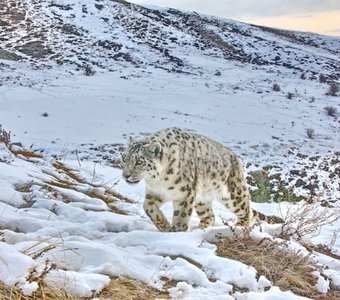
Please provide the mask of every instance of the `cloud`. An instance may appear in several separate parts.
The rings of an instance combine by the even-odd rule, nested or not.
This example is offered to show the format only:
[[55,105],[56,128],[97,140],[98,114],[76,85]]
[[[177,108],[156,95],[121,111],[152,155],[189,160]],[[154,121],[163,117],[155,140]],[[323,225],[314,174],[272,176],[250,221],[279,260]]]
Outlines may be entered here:
[[241,0],[237,1],[231,0],[155,0],[131,0],[131,2],[138,3],[144,3],[153,5],[178,8],[178,9],[191,10],[208,14],[221,16],[229,18],[239,18],[264,17],[287,16],[287,15],[294,16],[331,11],[340,10],[340,0],[288,0],[284,1],[280,0]]

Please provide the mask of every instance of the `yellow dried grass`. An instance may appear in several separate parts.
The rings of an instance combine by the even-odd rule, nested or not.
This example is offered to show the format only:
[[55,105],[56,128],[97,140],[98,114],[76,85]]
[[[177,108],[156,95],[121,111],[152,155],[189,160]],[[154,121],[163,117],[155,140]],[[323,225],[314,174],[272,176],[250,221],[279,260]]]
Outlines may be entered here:
[[[320,208],[320,203],[311,204],[305,203],[302,205],[297,207],[295,206],[290,206],[288,209],[284,217],[283,216],[284,222],[281,232],[279,236],[280,238],[288,240],[292,237],[300,241],[304,236],[311,235],[318,235],[322,227],[326,225],[332,225],[340,219],[340,208]],[[281,215],[284,215],[282,212]]]
[[307,256],[302,255],[301,253],[292,251],[283,243],[274,242],[268,239],[256,240],[248,235],[250,234],[246,233],[241,236],[223,237],[217,243],[217,255],[240,261],[255,268],[259,276],[263,275],[283,291],[291,291],[298,295],[319,300],[325,300],[340,299],[340,291],[332,290],[325,295],[318,292],[315,286],[317,281],[316,277],[312,275],[313,271],[318,270],[317,264]]
[[37,158],[42,159],[43,157],[43,155],[32,152],[24,149],[16,150],[10,149],[10,150],[13,154],[17,156],[20,155],[21,155],[27,158]]
[[16,156],[21,155],[27,158],[39,158],[39,159],[43,158],[43,155],[35,153],[26,149],[22,148],[11,142],[11,131],[5,131],[7,130],[1,128],[1,125],[0,127],[0,143],[3,143],[7,148],[10,152],[11,152]]
[[[111,279],[110,284],[103,289],[98,295],[94,295],[97,299],[104,300],[139,300],[170,299],[169,294],[166,292],[155,289],[148,286],[144,283],[130,278],[116,278]],[[70,295],[64,291],[45,285],[41,280],[38,290],[30,296],[24,294],[19,288],[14,286],[10,287],[0,282],[0,299],[4,300],[76,300],[92,299],[94,297],[80,298]]]
[[67,175],[69,177],[77,182],[82,184],[86,183],[86,181],[78,175],[70,168],[66,166],[66,165],[59,161],[54,161],[52,164],[55,169],[60,171]]
[[49,287],[41,283],[39,284],[39,288],[34,294],[29,296],[24,294],[18,287],[14,286],[9,287],[0,281],[0,299],[3,300],[60,300],[79,300],[79,298],[75,297],[55,288]]
[[56,160],[53,164],[54,168],[61,172],[74,181],[72,182],[68,181],[64,179],[63,180],[54,176],[56,180],[49,182],[45,183],[57,187],[75,190],[79,192],[81,191],[77,188],[77,184],[83,185],[85,184],[91,186],[87,191],[83,192],[83,189],[81,189],[83,193],[92,198],[102,199],[106,204],[110,204],[110,208],[116,213],[123,214],[127,214],[126,212],[118,208],[112,204],[118,199],[124,202],[133,203],[133,201],[127,197],[121,194],[110,189],[104,188],[104,193],[99,192],[97,188],[93,186],[83,178],[78,175],[70,168],[61,162]]
[[168,292],[158,290],[150,287],[144,283],[133,279],[127,278],[115,278],[117,279],[112,279],[109,285],[103,289],[103,291],[99,294],[98,298],[101,300],[110,300],[114,299],[125,300],[136,300],[170,299]]

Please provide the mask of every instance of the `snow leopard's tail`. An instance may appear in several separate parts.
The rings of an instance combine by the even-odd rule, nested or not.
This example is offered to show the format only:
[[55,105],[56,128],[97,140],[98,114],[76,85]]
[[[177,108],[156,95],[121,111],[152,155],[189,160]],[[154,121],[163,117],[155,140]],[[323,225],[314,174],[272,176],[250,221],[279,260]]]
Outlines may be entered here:
[[272,215],[273,216],[268,216],[261,213],[253,209],[252,211],[253,213],[253,223],[261,222],[265,222],[269,224],[273,224],[284,223],[284,220],[279,217]]

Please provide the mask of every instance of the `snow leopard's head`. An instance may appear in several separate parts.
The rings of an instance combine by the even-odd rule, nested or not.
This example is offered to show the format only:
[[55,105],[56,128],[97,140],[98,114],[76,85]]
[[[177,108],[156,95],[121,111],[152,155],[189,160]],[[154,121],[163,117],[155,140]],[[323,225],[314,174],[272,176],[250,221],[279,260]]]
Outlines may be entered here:
[[156,179],[159,175],[158,171],[157,173],[159,163],[163,155],[162,145],[159,142],[147,139],[139,141],[132,140],[132,138],[129,138],[128,146],[126,150],[122,156],[123,166],[123,170],[122,175],[125,181],[131,184],[137,183],[144,179]]

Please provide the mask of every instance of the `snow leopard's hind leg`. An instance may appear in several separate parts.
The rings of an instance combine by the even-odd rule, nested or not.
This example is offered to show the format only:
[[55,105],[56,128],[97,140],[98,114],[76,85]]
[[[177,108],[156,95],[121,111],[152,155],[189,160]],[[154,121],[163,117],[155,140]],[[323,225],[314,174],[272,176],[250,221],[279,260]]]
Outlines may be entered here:
[[243,171],[243,167],[239,159],[236,156],[232,161],[232,167],[227,181],[228,189],[230,194],[230,198],[226,198],[222,200],[227,201],[226,206],[238,217],[237,225],[242,226],[249,226],[251,222],[252,212],[250,206],[251,197],[250,193]]
[[212,208],[212,201],[207,203],[203,202],[197,202],[195,205],[195,210],[200,219],[200,222],[199,227],[202,229],[204,229],[210,226],[213,226],[215,222],[215,219],[214,214]]
[[251,196],[248,185],[245,178],[242,165],[239,159],[233,159],[233,166],[231,170],[230,175],[228,179],[228,187],[230,194],[230,200],[228,207],[238,218],[237,225],[242,226],[248,226],[258,222],[262,222],[263,221],[269,224],[284,223],[282,219],[276,216],[267,216],[255,210],[251,209],[250,205],[251,203]]

